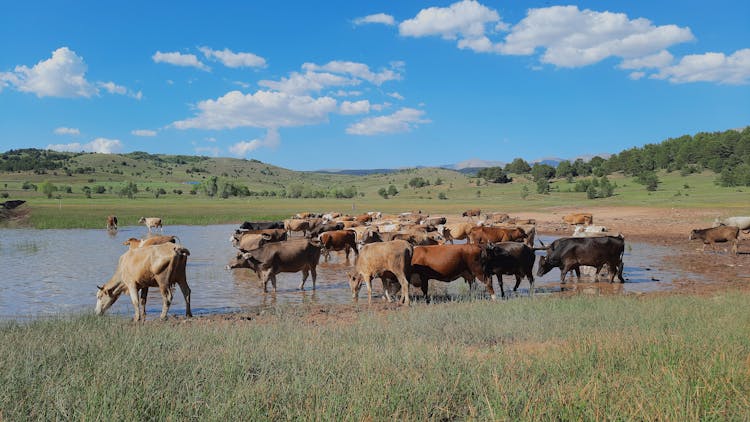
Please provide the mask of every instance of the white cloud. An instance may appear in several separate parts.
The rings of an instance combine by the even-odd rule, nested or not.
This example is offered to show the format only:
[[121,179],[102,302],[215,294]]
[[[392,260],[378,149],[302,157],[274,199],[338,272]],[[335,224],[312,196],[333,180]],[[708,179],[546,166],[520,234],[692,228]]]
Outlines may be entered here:
[[383,13],[377,13],[354,19],[353,23],[356,25],[370,24],[374,23],[387,25],[391,26],[395,25],[395,20],[393,16]]
[[346,115],[365,114],[369,112],[370,108],[370,102],[367,100],[362,100],[353,102],[347,101],[343,101],[340,107],[340,113]]
[[157,132],[153,130],[143,129],[139,129],[135,130],[132,130],[131,133],[133,135],[143,137],[152,137],[156,136]]
[[389,102],[385,102],[381,104],[372,104],[371,106],[372,110],[379,111],[381,111],[387,108],[389,108],[392,104]]
[[750,49],[742,49],[728,56],[722,53],[711,52],[703,54],[684,56],[677,64],[660,69],[659,73],[651,76],[657,79],[666,79],[673,83],[706,82],[713,82],[730,85],[750,84]]
[[242,157],[247,156],[247,154],[261,147],[276,148],[280,143],[280,137],[278,131],[272,128],[267,131],[265,138],[259,139],[255,139],[248,141],[241,141],[229,147],[229,151],[234,155]]
[[428,123],[431,121],[422,117],[425,113],[424,111],[411,108],[403,108],[390,115],[367,118],[353,124],[346,129],[346,133],[357,135],[371,135],[395,133],[406,132],[410,131],[414,128],[423,123]]
[[198,112],[195,117],[171,123],[175,128],[180,129],[198,128],[203,129],[227,129],[241,127],[273,128],[299,126],[319,123],[327,121],[329,113],[335,112],[337,108],[337,101],[329,96],[316,98],[308,96],[300,96],[288,94],[283,92],[259,91],[253,94],[243,94],[238,91],[232,91],[215,100],[207,100],[199,102],[196,107]]
[[631,80],[638,80],[644,77],[645,76],[645,72],[639,71],[634,71],[636,72],[632,72],[628,75]]
[[393,80],[401,80],[401,72],[404,65],[403,62],[393,62],[390,69],[384,69],[380,72],[375,72],[371,71],[368,65],[362,63],[347,61],[332,61],[324,65],[319,65],[312,63],[303,63],[302,68],[309,72],[329,72],[337,74],[344,74],[359,79],[363,80],[378,86],[385,82]]
[[283,77],[280,81],[264,80],[259,81],[258,85],[274,90],[297,95],[305,94],[311,92],[318,92],[328,87],[356,85],[360,83],[358,80],[332,74],[333,73],[307,71],[303,74],[296,72],[292,72],[289,77]]
[[396,92],[393,92],[385,94],[391,97],[399,100],[403,100],[405,99],[400,93]]
[[197,154],[202,155],[206,155],[206,154],[214,157],[218,157],[220,153],[221,150],[217,147],[210,147],[208,146],[204,147],[200,147],[196,146],[194,149],[196,153]]
[[61,97],[65,98],[88,97],[98,95],[99,91],[96,85],[86,79],[87,66],[81,57],[67,47],[61,47],[53,52],[51,58],[39,62],[31,68],[24,65],[16,66],[12,72],[0,72],[0,86],[13,87],[19,91],[35,94],[39,97]]
[[223,50],[216,50],[206,47],[199,47],[199,50],[203,53],[206,58],[217,60],[226,66],[231,68],[250,67],[266,67],[266,61],[264,58],[252,53],[244,52],[240,52],[236,53],[226,48]]
[[210,71],[210,68],[199,60],[194,54],[185,54],[177,52],[171,52],[163,53],[158,51],[151,57],[155,63],[166,63],[178,66],[187,67],[194,67],[206,71]]
[[59,135],[78,135],[80,134],[80,130],[76,128],[60,127],[57,128],[53,130],[54,134]]
[[62,144],[51,144],[46,147],[46,149],[59,151],[78,152],[83,151],[109,154],[117,152],[122,149],[122,143],[117,139],[97,138],[90,142],[85,144],[76,143]]
[[109,82],[97,82],[97,86],[104,89],[108,92],[112,94],[116,94],[123,95],[127,94],[128,91],[126,87],[118,85],[111,81]]
[[330,95],[337,97],[362,96],[362,91],[354,90],[347,91],[343,90],[338,90],[338,91],[330,93]]
[[652,55],[623,60],[618,67],[622,69],[632,69],[655,68],[661,68],[670,65],[673,61],[673,57],[667,50],[664,50]]

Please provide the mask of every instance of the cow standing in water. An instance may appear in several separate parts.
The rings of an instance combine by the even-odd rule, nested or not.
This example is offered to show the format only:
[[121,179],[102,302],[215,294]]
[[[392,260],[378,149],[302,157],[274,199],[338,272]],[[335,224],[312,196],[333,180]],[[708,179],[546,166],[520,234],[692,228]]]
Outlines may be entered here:
[[107,218],[106,229],[109,230],[117,230],[118,228],[118,220],[116,216],[114,215],[108,215]]

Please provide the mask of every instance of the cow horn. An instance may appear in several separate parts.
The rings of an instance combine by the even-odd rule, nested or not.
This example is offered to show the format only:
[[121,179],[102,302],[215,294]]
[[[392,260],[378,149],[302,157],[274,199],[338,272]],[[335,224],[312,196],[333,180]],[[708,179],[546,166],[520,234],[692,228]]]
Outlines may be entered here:
[[544,249],[546,249],[547,248],[545,244],[540,240],[542,239],[537,239]]
[[103,290],[103,286],[96,285],[98,286],[96,287],[100,290]]

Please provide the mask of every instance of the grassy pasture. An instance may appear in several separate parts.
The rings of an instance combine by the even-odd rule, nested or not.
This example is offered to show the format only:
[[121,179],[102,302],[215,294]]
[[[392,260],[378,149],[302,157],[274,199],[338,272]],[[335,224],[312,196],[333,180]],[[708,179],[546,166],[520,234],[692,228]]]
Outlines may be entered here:
[[303,306],[273,309],[276,316],[259,323],[237,320],[233,322],[151,322],[140,325],[115,317],[78,316],[0,325],[0,343],[4,345],[0,368],[0,420],[56,419],[161,420],[268,420],[291,419],[334,420],[464,420],[584,420],[601,419],[636,420],[744,420],[750,412],[750,315],[747,311],[748,292],[726,292],[712,297],[690,296],[535,298],[492,303],[483,301],[414,306],[384,313],[372,311],[364,304],[352,323],[304,324],[310,312]]

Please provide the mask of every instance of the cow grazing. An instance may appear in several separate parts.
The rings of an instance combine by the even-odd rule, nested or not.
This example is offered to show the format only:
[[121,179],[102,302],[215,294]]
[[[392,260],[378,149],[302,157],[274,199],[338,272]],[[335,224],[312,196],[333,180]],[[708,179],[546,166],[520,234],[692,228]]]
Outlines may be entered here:
[[319,242],[306,239],[296,239],[283,242],[268,243],[259,248],[243,253],[239,253],[235,259],[231,261],[227,268],[251,268],[256,273],[263,283],[264,292],[268,292],[267,285],[270,279],[274,292],[276,292],[276,274],[281,273],[295,273],[301,271],[303,276],[298,289],[302,290],[308,275],[312,274],[313,290],[316,286],[316,269],[320,256],[321,250]]
[[325,232],[320,235],[320,240],[322,247],[322,252],[324,256],[324,260],[327,261],[330,255],[330,251],[345,251],[346,260],[349,259],[350,248],[354,250],[355,256],[358,256],[359,252],[357,248],[356,239],[356,233],[350,230],[337,230]]
[[315,238],[319,237],[322,233],[327,232],[340,230],[344,230],[345,226],[343,222],[333,222],[329,223],[323,223],[313,228],[308,232],[307,236],[311,238]]
[[163,233],[163,225],[162,220],[161,218],[153,217],[145,218],[147,217],[141,217],[138,222],[140,224],[145,224],[148,229],[149,234],[150,233],[152,228],[156,229],[157,228],[161,230]]
[[537,275],[541,277],[553,268],[559,268],[561,272],[561,283],[565,283],[566,274],[573,269],[576,273],[578,281],[580,281],[580,266],[591,266],[596,268],[595,281],[598,281],[598,275],[605,264],[609,266],[610,282],[614,282],[615,273],[621,282],[624,282],[623,273],[624,238],[620,236],[603,236],[599,237],[582,238],[570,237],[559,238],[546,247],[547,255],[540,257]]
[[130,238],[122,243],[131,249],[162,244],[167,243],[176,243],[176,236],[163,236],[155,236],[144,239]]
[[735,226],[742,230],[746,232],[750,230],[750,216],[737,216],[733,217],[729,217],[724,219],[717,218],[714,222],[713,227],[726,226]]
[[464,217],[468,217],[469,219],[473,219],[473,217],[478,217],[482,214],[480,209],[471,209],[463,212],[462,215]]
[[415,247],[412,259],[412,273],[410,280],[413,285],[420,286],[425,297],[429,302],[428,291],[428,283],[430,279],[446,282],[450,282],[461,277],[472,286],[474,279],[482,280],[494,301],[495,296],[490,277],[485,276],[483,265],[484,255],[483,248],[477,245],[463,244],[461,245],[443,245]]
[[486,258],[483,263],[484,271],[487,277],[491,279],[492,275],[497,276],[502,298],[504,296],[503,275],[515,275],[516,281],[513,291],[517,291],[523,277],[526,277],[530,285],[530,295],[533,295],[533,286],[534,280],[533,271],[533,267],[536,257],[533,249],[525,244],[514,242],[503,242],[499,243],[490,243],[485,246]]
[[732,253],[737,254],[738,252],[738,238],[740,229],[736,226],[721,226],[717,227],[704,229],[696,229],[692,230],[689,240],[702,240],[704,245],[701,251],[705,251],[706,245],[711,244],[713,250],[716,251],[715,247],[715,243],[732,242]]
[[187,317],[192,317],[190,302],[191,291],[186,280],[186,264],[189,251],[180,245],[167,243],[129,250],[120,257],[116,271],[110,280],[102,286],[98,286],[97,301],[95,311],[97,315],[102,315],[125,291],[129,294],[135,311],[134,320],[145,320],[146,310],[146,301],[149,287],[159,287],[163,300],[162,312],[160,316],[162,320],[166,319],[168,310],[172,301],[174,284],[179,285],[185,299]]
[[522,228],[517,227],[513,228],[491,227],[473,227],[469,234],[469,243],[476,244],[516,241],[523,241],[529,237]]
[[263,221],[255,222],[245,221],[240,225],[239,230],[253,230],[276,229],[284,229],[284,223],[276,221]]
[[593,215],[589,213],[574,213],[562,217],[562,220],[566,223],[572,225],[577,225],[582,224],[589,225],[593,224]]
[[114,215],[108,215],[106,221],[106,229],[109,230],[117,230],[118,228],[118,220],[116,216]]
[[362,247],[354,265],[354,270],[348,273],[349,283],[353,298],[357,298],[360,289],[363,282],[366,284],[368,292],[368,301],[372,300],[372,291],[371,280],[376,277],[380,277],[382,281],[387,300],[391,301],[390,295],[388,291],[388,280],[397,280],[401,286],[402,301],[408,305],[410,301],[408,291],[409,278],[412,272],[411,265],[414,248],[407,242],[400,240],[368,244]]

